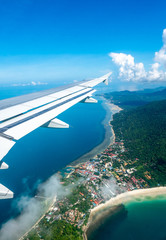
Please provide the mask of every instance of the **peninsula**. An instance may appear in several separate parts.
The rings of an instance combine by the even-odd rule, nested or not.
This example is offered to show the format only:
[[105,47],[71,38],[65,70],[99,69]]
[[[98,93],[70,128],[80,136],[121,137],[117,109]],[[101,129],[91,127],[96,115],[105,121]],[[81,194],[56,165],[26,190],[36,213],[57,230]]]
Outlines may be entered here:
[[[64,169],[58,172],[58,176],[64,190],[69,192],[63,196],[59,195],[56,196],[56,200],[48,211],[29,233],[23,236],[23,240],[44,239],[70,239],[83,239],[87,239],[86,233],[93,223],[100,218],[100,211],[106,210],[106,214],[113,214],[114,212],[119,210],[119,206],[123,205],[126,201],[130,201],[137,198],[148,196],[155,197],[153,196],[166,194],[166,187],[162,187],[164,182],[163,178],[156,177],[158,173],[153,167],[155,162],[147,166],[147,158],[143,162],[141,154],[133,152],[129,144],[129,137],[132,136],[132,132],[126,133],[123,126],[126,116],[133,116],[137,119],[136,112],[140,116],[141,110],[146,116],[148,111],[154,111],[153,103],[149,104],[129,112],[125,110],[115,115],[113,120],[111,123],[114,129],[113,134],[114,137],[112,142],[106,149],[87,161],[76,165],[77,166],[68,166]],[[160,122],[163,123],[162,119],[165,115],[165,111],[160,108]],[[154,103],[164,107],[165,108],[166,102],[164,101]],[[133,126],[132,131],[135,131],[137,122]],[[140,140],[138,147],[142,148],[141,142]],[[143,164],[144,168],[140,168],[140,162]],[[141,123],[146,127],[146,121]],[[148,143],[144,144],[145,150]],[[110,107],[116,108],[115,104]],[[139,133],[136,139],[139,140]],[[163,170],[165,165],[162,164]],[[158,109],[156,105],[154,109]],[[153,121],[157,121],[153,117]],[[151,154],[153,155],[153,150]]]

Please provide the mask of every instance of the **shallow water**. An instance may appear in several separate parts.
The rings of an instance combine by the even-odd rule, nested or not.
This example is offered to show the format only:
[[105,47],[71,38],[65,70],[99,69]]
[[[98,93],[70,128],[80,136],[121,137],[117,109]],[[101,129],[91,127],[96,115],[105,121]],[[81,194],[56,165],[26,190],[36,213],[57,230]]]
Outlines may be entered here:
[[151,200],[148,197],[141,201],[140,200],[132,202],[125,204],[125,206],[127,213],[124,218],[124,213],[118,215],[118,219],[112,220],[111,218],[107,220],[105,224],[100,227],[93,235],[90,239],[93,240],[121,240],[121,239],[126,240],[141,240],[139,239],[148,240],[166,240],[166,196],[161,195],[154,199],[152,197]]

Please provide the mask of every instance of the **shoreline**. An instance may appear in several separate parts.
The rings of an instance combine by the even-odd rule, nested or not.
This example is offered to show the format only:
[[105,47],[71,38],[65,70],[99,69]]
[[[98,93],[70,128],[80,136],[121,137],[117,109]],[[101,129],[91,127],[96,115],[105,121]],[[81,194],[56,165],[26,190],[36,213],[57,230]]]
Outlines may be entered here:
[[[112,138],[114,138],[114,133],[112,127],[110,129],[110,122],[112,119],[115,109],[116,108],[112,109],[112,107],[107,100],[103,99],[106,100],[102,102],[102,105],[103,107],[106,111],[106,116],[102,122],[103,127],[104,125],[105,133],[104,140],[98,145],[92,149],[88,152],[84,154],[66,166],[67,167],[72,166],[76,166],[82,163],[87,161],[91,158],[95,157],[99,152],[101,152],[107,148],[107,146],[111,144],[113,140]],[[116,106],[115,104],[114,106]]]
[[[105,130],[105,134],[103,142],[102,142],[91,150],[74,161],[64,167],[76,167],[83,163],[83,162],[87,162],[89,159],[94,157],[99,153],[105,150],[109,145],[114,143],[115,141],[115,134],[112,125],[109,123],[113,120],[113,116],[116,112],[117,113],[122,110],[122,109],[118,107],[118,106],[111,103],[107,100],[103,98],[104,101],[102,103],[103,106],[106,111],[106,116],[102,122],[102,126],[103,125]],[[31,228],[24,233],[19,239],[19,240],[23,240],[24,237],[38,224],[40,220],[44,217],[45,213],[43,213],[42,217],[35,222]],[[56,198],[54,198],[51,202],[47,209],[47,211],[51,210],[52,207],[56,201]],[[83,238],[84,240],[88,240],[86,232],[87,228],[85,226],[85,230],[83,230]],[[56,173],[52,175],[56,175],[58,173]]]
[[98,145],[92,149],[88,152],[84,154],[80,157],[69,164],[65,167],[72,167],[77,166],[82,163],[85,162],[87,162],[90,158],[94,158],[97,154],[105,150],[109,145],[114,143],[115,139],[115,134],[111,124],[110,123],[113,119],[113,115],[117,113],[122,110],[120,107],[111,103],[106,99],[102,98],[104,100],[102,103],[103,106],[106,111],[106,116],[104,120],[102,122],[103,127],[104,125],[105,130],[105,134],[103,142],[102,142]]
[[108,219],[112,219],[112,220],[120,214],[125,213],[127,212],[124,205],[122,204],[118,204],[120,205],[112,206],[101,211],[97,213],[93,216],[86,232],[86,240],[87,240],[92,237],[94,233],[99,230],[101,226],[106,223]]
[[[82,229],[84,231],[83,232],[82,236],[84,240],[88,240],[88,232],[89,230],[93,232],[93,226],[94,226],[98,228],[100,226],[100,222],[106,220],[107,218],[117,214],[121,212],[121,211],[125,209],[125,203],[133,202],[134,201],[139,202],[143,200],[147,197],[150,197],[146,200],[151,200],[160,195],[165,195],[166,197],[166,187],[157,187],[155,188],[141,189],[130,191],[125,192],[117,195],[117,196],[110,199],[104,203],[97,206],[90,210],[90,214],[87,225],[84,225]],[[70,166],[72,167],[76,167],[92,158],[104,150],[111,144],[115,143],[115,134],[112,126],[110,122],[113,118],[113,115],[118,112],[122,110],[117,106],[113,104],[110,103],[106,100],[103,104],[107,112],[106,111],[106,116],[102,123],[104,125],[105,131],[105,136],[103,142],[101,143],[90,151],[68,165],[67,164],[65,168]],[[20,239],[27,234],[33,229],[40,220],[39,220],[34,224],[31,229],[26,232]],[[54,199],[52,203],[53,204],[54,204],[56,200]],[[49,206],[49,209],[51,209],[51,206]]]
[[120,204],[124,204],[128,203],[132,201],[132,202],[134,201],[139,202],[146,199],[146,197],[151,197],[151,199],[147,198],[150,200],[155,199],[157,196],[162,195],[166,195],[166,187],[153,187],[155,188],[137,189],[132,191],[128,191],[120,194],[113,198],[112,198],[104,203],[99,205],[91,210],[91,214],[92,216],[97,212],[101,210],[111,206],[115,206]]
[[[89,236],[88,230],[91,234],[93,227],[95,230],[100,226],[100,222],[104,222],[108,217],[111,217],[120,212],[120,208],[125,207],[125,204],[132,202],[139,202],[147,200],[151,201],[155,199],[160,196],[164,196],[166,199],[166,187],[153,187],[155,188],[150,188],[138,189],[131,191],[127,191],[123,193],[117,195],[117,196],[110,199],[104,203],[101,204],[91,209],[90,214],[87,225],[85,226],[84,227],[83,232],[84,230],[83,237],[84,240],[88,240],[88,234]],[[108,102],[106,103],[111,106],[110,110],[116,110],[116,112],[112,112],[112,116],[110,122],[113,118],[113,115],[116,113],[124,109],[122,109],[116,105],[115,105]],[[109,121],[109,126],[111,126],[112,136],[112,142],[109,144],[113,144],[115,141],[115,133],[112,126]]]
[[[19,240],[23,240],[25,236],[26,237],[27,236],[29,232],[33,230],[33,229],[42,219],[45,215],[45,213],[42,214],[42,215],[31,228],[26,231],[27,232],[23,234],[19,239]],[[48,211],[51,209],[56,201],[56,196],[52,201],[50,205],[47,210]]]
[[[104,125],[105,133],[104,140],[98,145],[88,152],[80,157],[64,167],[76,167],[84,162],[86,162],[91,158],[95,156],[100,152],[101,152],[109,145],[114,142],[115,138],[115,135],[112,127],[109,126],[111,126],[110,122],[112,119],[114,114],[119,111],[119,107],[113,104],[110,104],[107,100],[103,98],[104,100],[102,103],[102,105],[106,111],[106,115],[103,121],[102,122],[103,127]],[[22,236],[20,236],[19,240],[23,240],[24,237],[38,224],[40,220],[44,217],[45,213],[43,213],[41,217],[32,225],[30,229],[25,232]],[[56,196],[51,202],[47,209],[48,212],[52,207],[56,201]],[[83,232],[83,238],[87,240],[86,232]],[[51,176],[58,174],[56,173]],[[46,183],[48,181],[47,179]]]
[[[104,120],[103,123],[103,125],[105,121],[105,135],[108,135],[108,131],[111,132],[110,142],[105,145],[104,147],[99,150],[97,148],[98,146],[91,151],[89,153],[93,152],[92,151],[97,149],[97,153],[96,153],[92,156],[94,157],[99,153],[105,150],[109,145],[114,144],[115,140],[115,133],[113,129],[113,127],[110,122],[114,119],[113,118],[114,114],[118,113],[123,110],[123,109],[118,106],[111,103],[106,99],[103,96],[103,98],[105,101],[105,102],[104,106],[107,112],[108,110],[111,114],[111,116],[108,121],[107,116]],[[103,216],[103,211],[101,216],[97,216],[97,218],[95,222],[98,225],[96,226],[100,225],[98,223],[102,218],[103,222],[108,216],[115,214],[119,211],[120,211],[120,207],[123,205],[121,204],[117,205],[115,205],[111,207],[111,210],[106,207],[106,211]],[[91,208],[90,214],[87,225],[85,226],[83,226],[83,240],[88,240],[88,236],[87,231],[91,228],[92,224],[92,218],[94,222],[94,217],[93,210],[94,210],[99,207],[106,204],[105,202],[104,204],[100,204],[100,205],[92,209]],[[82,156],[82,158],[85,157],[87,158],[86,154]],[[81,162],[78,164],[77,165],[81,164]],[[101,142],[101,144],[99,146],[103,144]],[[85,160],[89,160],[89,158]],[[77,160],[81,160],[81,157],[80,159]],[[103,143],[105,141],[104,139]],[[107,123],[106,121],[107,119]],[[106,139],[106,136],[105,137]],[[87,154],[88,156],[88,153]],[[98,214],[98,211],[97,212]]]
[[92,209],[91,210],[88,222],[84,229],[84,233],[87,237],[83,240],[87,239],[88,240],[88,230],[90,233],[93,232],[94,225],[96,225],[95,230],[100,226],[100,222],[103,222],[103,218],[105,221],[108,217],[112,217],[116,214],[118,214],[122,207],[122,206],[125,207],[125,204],[132,202],[151,201],[155,199],[160,196],[164,196],[166,199],[166,187],[156,187],[152,188],[142,189],[137,189],[132,191],[128,191],[120,194],[101,204]]

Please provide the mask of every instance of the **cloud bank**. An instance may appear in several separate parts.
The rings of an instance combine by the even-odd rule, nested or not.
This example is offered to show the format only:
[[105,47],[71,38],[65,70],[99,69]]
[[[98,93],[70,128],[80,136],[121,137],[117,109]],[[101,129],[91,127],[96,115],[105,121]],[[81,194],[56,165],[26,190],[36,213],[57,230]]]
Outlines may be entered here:
[[35,86],[42,85],[46,85],[49,83],[43,82],[39,82],[41,81],[35,82],[36,81],[32,81],[28,83],[15,83],[11,85],[15,87],[20,86],[24,86],[22,87],[27,86]]
[[[19,217],[10,220],[3,225],[0,231],[0,239],[3,240],[8,240],[10,239],[15,240],[19,239],[21,235],[25,233],[40,217],[43,213],[43,207],[42,203],[39,199],[35,197],[31,198],[27,196],[23,196],[19,199],[15,200],[14,204],[16,208],[23,212],[21,214]],[[46,182],[40,185],[38,189],[39,193],[38,195],[48,199],[52,199],[57,195],[62,197],[69,193],[71,189],[69,186],[67,190],[60,184],[60,181],[57,176],[54,175]]]
[[59,199],[63,198],[71,193],[72,190],[84,180],[82,179],[73,184],[70,184],[66,186],[62,185],[58,176],[56,174],[52,176],[44,183],[38,185],[38,192],[37,197],[22,196],[18,199],[14,200],[13,204],[14,208],[18,209],[21,213],[17,218],[11,219],[4,224],[3,224],[1,229],[0,230],[0,240],[17,240],[36,223],[39,219],[45,212],[44,205],[42,200],[49,200],[53,201],[56,196]]
[[123,53],[112,53],[114,52],[109,53],[109,55],[112,59],[113,63],[118,67],[118,78],[124,81],[130,82],[131,81],[135,82],[144,81],[154,82],[155,81],[166,81],[166,72],[164,68],[166,69],[166,29],[164,29],[163,32],[163,45],[161,49],[157,52],[155,53],[154,62],[148,71],[146,71],[143,63],[142,62],[138,63],[136,63],[134,58],[132,55]]
[[166,68],[166,29],[164,29],[163,32],[163,37],[162,35],[163,41],[163,45],[161,49],[160,48],[159,52],[155,52],[155,61],[160,63],[161,64]]

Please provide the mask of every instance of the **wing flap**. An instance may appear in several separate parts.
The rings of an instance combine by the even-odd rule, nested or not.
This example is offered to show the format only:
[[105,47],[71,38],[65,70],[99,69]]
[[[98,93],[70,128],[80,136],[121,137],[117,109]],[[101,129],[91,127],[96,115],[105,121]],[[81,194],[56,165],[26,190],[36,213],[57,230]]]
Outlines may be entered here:
[[11,191],[3,185],[1,183],[0,186],[0,199],[4,199],[13,198],[14,195],[12,191]]

